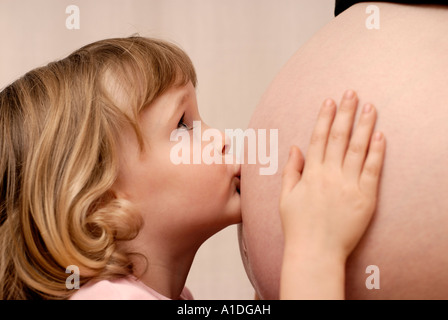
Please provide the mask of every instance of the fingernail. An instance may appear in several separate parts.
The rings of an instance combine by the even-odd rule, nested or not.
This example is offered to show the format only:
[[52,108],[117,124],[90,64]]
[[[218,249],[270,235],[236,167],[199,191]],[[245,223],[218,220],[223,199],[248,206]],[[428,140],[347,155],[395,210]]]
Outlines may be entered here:
[[327,99],[325,102],[325,106],[328,107],[332,106],[333,102],[332,99]]
[[367,113],[371,111],[372,107],[372,105],[370,104],[366,104],[364,107],[363,111],[365,112],[363,113]]
[[381,132],[376,132],[374,136],[374,140],[376,141],[380,141],[381,140],[383,136]]
[[354,92],[351,90],[347,90],[345,93],[345,98],[348,99],[352,99],[354,95]]

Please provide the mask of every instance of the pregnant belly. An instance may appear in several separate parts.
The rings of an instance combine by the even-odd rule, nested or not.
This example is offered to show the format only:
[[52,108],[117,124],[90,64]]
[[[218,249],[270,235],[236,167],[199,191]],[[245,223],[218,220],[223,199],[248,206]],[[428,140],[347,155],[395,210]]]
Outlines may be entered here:
[[[245,164],[242,168],[242,182],[241,187],[243,223],[240,229],[240,246],[247,273],[259,296],[266,299],[277,299],[283,243],[278,208],[281,174],[291,144],[297,144],[305,155],[320,105],[325,98],[330,97],[338,101],[345,89],[355,89],[360,99],[360,104],[372,102],[378,110],[377,129],[384,132],[387,140],[386,158],[381,181],[377,210],[369,228],[347,263],[346,292],[348,299],[369,299],[448,298],[448,244],[448,37],[448,8],[440,6],[415,6],[380,3],[374,3],[379,9],[380,29],[369,29],[365,27],[367,2],[352,7],[329,23],[292,57],[274,80],[254,112],[249,127],[256,129],[278,129],[279,145],[279,169],[276,175],[260,176],[258,165]],[[377,266],[379,289],[368,289],[366,268],[371,265]]]

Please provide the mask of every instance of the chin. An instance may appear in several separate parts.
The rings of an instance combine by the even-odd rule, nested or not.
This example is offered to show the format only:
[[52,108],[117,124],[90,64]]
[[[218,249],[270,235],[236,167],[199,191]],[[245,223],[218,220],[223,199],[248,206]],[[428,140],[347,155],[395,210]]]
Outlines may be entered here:
[[235,208],[231,208],[234,209],[230,211],[228,215],[230,221],[229,225],[241,223],[242,222],[242,218],[240,201],[238,198],[238,201],[234,201],[238,203],[236,205],[235,203]]
[[242,219],[241,208],[241,202],[240,195],[236,192],[230,196],[227,201],[221,208],[224,208],[224,210],[221,209],[220,212],[216,212],[214,218],[216,222],[218,222],[222,229],[228,226],[235,224],[241,223]]

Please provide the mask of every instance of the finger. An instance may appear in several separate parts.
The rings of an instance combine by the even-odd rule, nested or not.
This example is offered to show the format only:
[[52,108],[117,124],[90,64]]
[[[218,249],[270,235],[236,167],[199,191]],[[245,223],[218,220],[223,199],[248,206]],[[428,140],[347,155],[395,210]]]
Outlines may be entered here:
[[358,99],[355,92],[351,90],[347,90],[342,99],[339,108],[337,112],[329,135],[327,148],[326,149],[324,162],[341,167],[347,148],[352,129],[358,103]]
[[373,105],[367,103],[364,107],[358,123],[350,140],[346,155],[345,156],[343,164],[343,172],[348,177],[354,178],[358,180],[365,160],[377,117],[376,111]]
[[385,139],[384,135],[380,132],[376,132],[373,136],[371,140],[366,160],[363,167],[360,178],[360,187],[363,192],[367,194],[371,194],[376,196],[378,189],[379,180],[381,172],[383,167],[386,145]]
[[282,192],[281,190],[282,195],[289,193],[300,180],[304,164],[304,159],[300,150],[297,146],[291,146],[289,156],[283,171],[282,178]]
[[310,143],[307,152],[307,166],[311,166],[316,163],[320,164],[323,162],[330,129],[334,119],[336,110],[336,106],[333,100],[327,99],[323,104],[320,110],[317,121],[315,127],[311,136]]

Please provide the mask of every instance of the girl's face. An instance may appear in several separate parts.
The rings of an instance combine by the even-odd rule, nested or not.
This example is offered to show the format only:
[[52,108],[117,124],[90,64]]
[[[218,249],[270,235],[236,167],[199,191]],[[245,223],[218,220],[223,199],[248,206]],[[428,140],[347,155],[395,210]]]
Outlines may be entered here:
[[[115,187],[117,195],[130,201],[143,217],[144,225],[140,233],[146,235],[148,241],[155,236],[170,242],[174,245],[186,245],[197,240],[199,245],[209,237],[228,225],[240,222],[241,218],[239,186],[240,165],[228,160],[229,155],[225,153],[225,135],[220,132],[220,141],[202,141],[201,146],[202,150],[208,145],[215,144],[219,155],[222,159],[221,164],[215,163],[207,164],[202,161],[198,164],[177,164],[170,159],[173,147],[182,143],[193,154],[193,144],[197,146],[204,130],[211,129],[201,120],[198,110],[195,88],[190,82],[184,86],[171,88],[158,98],[140,114],[139,119],[146,150],[140,151],[134,131],[130,129],[122,133],[120,144],[120,172]],[[189,135],[190,140],[171,141],[170,136],[180,134]],[[200,121],[202,131],[199,138],[197,130],[192,129],[193,121]]]

